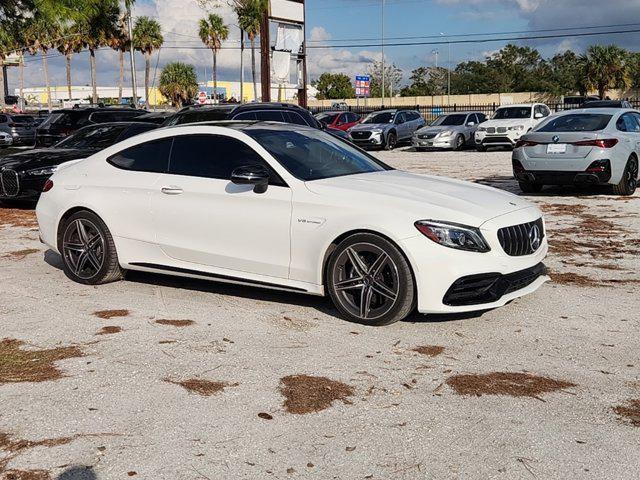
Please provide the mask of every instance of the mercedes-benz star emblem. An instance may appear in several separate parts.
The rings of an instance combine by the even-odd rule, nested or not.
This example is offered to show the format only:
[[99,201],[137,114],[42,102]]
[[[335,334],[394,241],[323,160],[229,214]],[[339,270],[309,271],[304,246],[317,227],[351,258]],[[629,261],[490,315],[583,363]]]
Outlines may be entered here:
[[552,139],[554,143],[558,143],[559,141],[559,136],[556,135],[552,137]]
[[532,250],[535,251],[538,249],[541,243],[540,228],[536,225],[534,225],[529,231],[528,235],[530,244]]

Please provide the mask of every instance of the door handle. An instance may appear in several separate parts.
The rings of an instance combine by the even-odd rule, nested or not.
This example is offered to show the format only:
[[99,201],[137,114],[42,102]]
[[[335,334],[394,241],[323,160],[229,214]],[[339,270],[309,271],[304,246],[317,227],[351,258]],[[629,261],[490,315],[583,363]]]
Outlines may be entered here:
[[178,195],[183,193],[183,189],[179,187],[175,186],[170,186],[166,187],[162,187],[160,191],[164,194],[171,195]]

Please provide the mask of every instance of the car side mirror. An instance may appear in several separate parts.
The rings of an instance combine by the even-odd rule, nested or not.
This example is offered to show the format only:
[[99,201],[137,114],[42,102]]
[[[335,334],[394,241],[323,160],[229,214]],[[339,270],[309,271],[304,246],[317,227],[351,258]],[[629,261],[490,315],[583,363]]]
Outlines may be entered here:
[[467,123],[467,126],[474,126],[475,124],[475,122],[471,121]]
[[535,113],[534,118],[537,119],[543,118],[543,114],[538,112],[539,113]]
[[231,175],[231,182],[238,185],[254,185],[253,191],[258,194],[266,193],[269,181],[269,173],[264,167],[257,165],[253,165],[251,166],[242,166],[234,169]]

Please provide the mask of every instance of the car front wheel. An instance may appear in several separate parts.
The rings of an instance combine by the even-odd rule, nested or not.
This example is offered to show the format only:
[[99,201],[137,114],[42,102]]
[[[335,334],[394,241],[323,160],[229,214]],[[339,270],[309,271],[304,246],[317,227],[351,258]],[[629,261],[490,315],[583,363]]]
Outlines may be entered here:
[[387,136],[384,149],[389,150],[393,150],[395,147],[397,143],[397,137],[395,133],[394,132],[390,132]]
[[396,246],[387,240],[375,234],[362,233],[352,235],[341,242],[335,249],[328,262],[326,276],[326,285],[330,296],[335,306],[343,317],[354,322],[375,326],[387,325],[406,318],[413,309],[415,301],[415,283],[411,269],[406,259]]
[[633,195],[637,187],[638,171],[638,159],[632,155],[628,160],[620,182],[616,185],[613,186],[614,194],[619,195],[628,196]]
[[63,256],[64,273],[71,279],[79,283],[93,285],[108,283],[122,278],[123,272],[119,265],[114,241],[106,225],[97,215],[89,211],[80,211],[70,216],[62,226],[62,234],[60,238],[59,249]]

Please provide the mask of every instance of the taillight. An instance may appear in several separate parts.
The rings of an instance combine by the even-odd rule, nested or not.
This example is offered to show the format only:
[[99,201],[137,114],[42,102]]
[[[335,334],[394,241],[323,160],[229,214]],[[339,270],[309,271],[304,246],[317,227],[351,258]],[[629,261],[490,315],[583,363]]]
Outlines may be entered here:
[[531,141],[525,140],[518,140],[515,145],[515,148],[538,145],[538,142]]
[[47,192],[51,190],[53,188],[54,184],[52,180],[48,179],[47,179],[43,187],[42,192]]
[[609,171],[610,167],[610,162],[606,158],[602,160],[597,160],[591,163],[589,167],[585,171],[589,173],[601,173]]
[[589,146],[601,148],[612,148],[618,143],[618,139],[605,139],[589,140],[574,142],[573,145],[578,146]]

